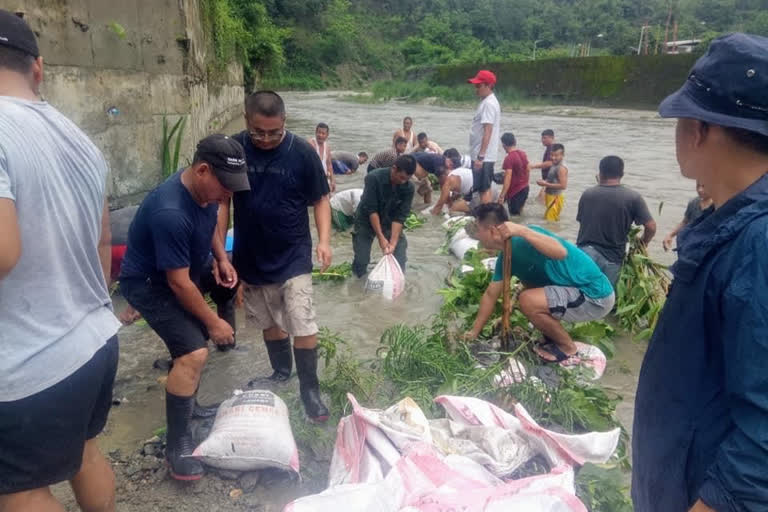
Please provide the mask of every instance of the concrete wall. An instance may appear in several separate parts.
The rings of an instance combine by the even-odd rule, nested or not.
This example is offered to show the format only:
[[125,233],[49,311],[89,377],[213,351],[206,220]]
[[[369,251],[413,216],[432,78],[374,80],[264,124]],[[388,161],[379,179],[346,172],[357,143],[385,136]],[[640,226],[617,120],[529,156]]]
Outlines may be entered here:
[[244,93],[242,67],[232,63],[224,75],[208,78],[208,55],[212,50],[201,22],[199,0],[0,0],[0,8],[21,12],[37,35],[46,66],[43,93],[46,99],[75,121],[102,150],[110,163],[112,172],[108,190],[114,206],[135,202],[161,180],[161,160],[162,120],[165,115],[172,124],[181,116],[188,117],[182,147],[182,163],[192,157],[195,142],[205,135],[213,132],[241,113]]

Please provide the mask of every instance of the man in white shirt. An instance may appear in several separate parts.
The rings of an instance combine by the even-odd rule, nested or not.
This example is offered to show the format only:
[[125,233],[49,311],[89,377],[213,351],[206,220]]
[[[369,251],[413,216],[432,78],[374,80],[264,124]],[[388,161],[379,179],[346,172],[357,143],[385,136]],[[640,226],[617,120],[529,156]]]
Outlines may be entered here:
[[474,181],[474,189],[479,195],[482,203],[489,203],[492,199],[491,185],[494,172],[494,166],[499,148],[501,111],[499,103],[493,91],[496,83],[496,75],[489,70],[480,70],[475,77],[468,80],[468,82],[474,84],[477,96],[482,99],[473,120],[470,132],[470,155],[473,161]]

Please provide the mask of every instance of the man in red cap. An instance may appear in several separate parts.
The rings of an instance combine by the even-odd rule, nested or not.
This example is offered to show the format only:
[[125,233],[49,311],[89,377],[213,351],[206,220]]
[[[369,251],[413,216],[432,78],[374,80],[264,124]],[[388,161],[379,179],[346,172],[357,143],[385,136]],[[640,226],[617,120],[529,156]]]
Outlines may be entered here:
[[482,203],[489,203],[492,198],[491,187],[494,171],[494,166],[499,148],[501,111],[499,103],[494,93],[496,78],[495,74],[487,70],[480,70],[475,77],[468,80],[468,82],[474,84],[477,94],[482,100],[473,119],[470,135],[470,153],[473,163],[473,188],[479,195]]

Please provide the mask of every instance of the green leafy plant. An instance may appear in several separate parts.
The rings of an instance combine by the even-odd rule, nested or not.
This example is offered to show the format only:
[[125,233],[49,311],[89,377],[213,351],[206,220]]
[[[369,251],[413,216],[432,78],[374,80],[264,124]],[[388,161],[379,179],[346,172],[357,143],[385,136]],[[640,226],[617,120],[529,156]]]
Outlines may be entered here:
[[126,40],[127,33],[126,29],[120,24],[112,20],[107,26],[115,35],[122,40]]
[[411,212],[404,223],[404,227],[406,231],[410,231],[419,227],[423,226],[427,222],[427,218],[418,213]]
[[167,117],[164,116],[162,123],[162,137],[161,144],[163,177],[167,178],[177,171],[179,167],[181,145],[186,122],[186,117],[180,117],[170,128]]
[[634,228],[630,233],[630,248],[616,287],[616,316],[621,327],[634,335],[639,339],[648,339],[653,332],[666,299],[666,295],[670,284],[670,279],[666,267],[653,261],[648,254],[645,246],[637,237],[640,228]]
[[624,475],[618,467],[606,467],[588,463],[578,470],[575,483],[577,495],[592,512],[632,512],[633,508],[624,480]]
[[314,269],[312,272],[312,277],[314,282],[330,281],[343,281],[352,276],[352,265],[348,262],[344,262],[340,264],[331,266],[324,272],[319,269]]
[[596,346],[605,354],[608,359],[613,359],[615,352],[615,346],[612,339],[615,334],[615,328],[604,321],[599,320],[595,321],[584,322],[571,324],[568,328],[568,332],[573,339],[577,341],[583,341]]

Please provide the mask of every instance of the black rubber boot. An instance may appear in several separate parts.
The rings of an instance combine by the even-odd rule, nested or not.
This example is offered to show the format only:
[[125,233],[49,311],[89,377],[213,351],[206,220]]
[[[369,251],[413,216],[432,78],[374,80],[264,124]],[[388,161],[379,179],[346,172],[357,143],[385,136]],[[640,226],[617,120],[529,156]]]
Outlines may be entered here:
[[317,349],[300,349],[294,348],[294,355],[296,362],[297,374],[299,378],[300,386],[300,394],[307,415],[311,421],[318,422],[324,422],[328,420],[329,412],[327,408],[322,402],[319,389],[319,383],[317,375]]
[[181,397],[166,391],[167,438],[166,455],[171,475],[175,480],[188,481],[199,480],[204,474],[203,466],[197,459],[190,457],[196,446],[192,438],[189,425],[195,402],[195,396]]
[[236,332],[235,309],[234,298],[233,298],[225,302],[217,304],[217,312],[219,317],[227,322],[232,327],[234,342],[229,345],[216,345],[217,349],[222,352],[225,352],[234,349],[236,346]]
[[291,353],[291,345],[290,338],[288,337],[280,340],[270,341],[264,341],[266,346],[271,366],[274,371],[272,375],[268,377],[255,378],[248,383],[248,387],[254,387],[259,385],[285,382],[290,378],[293,364]]

